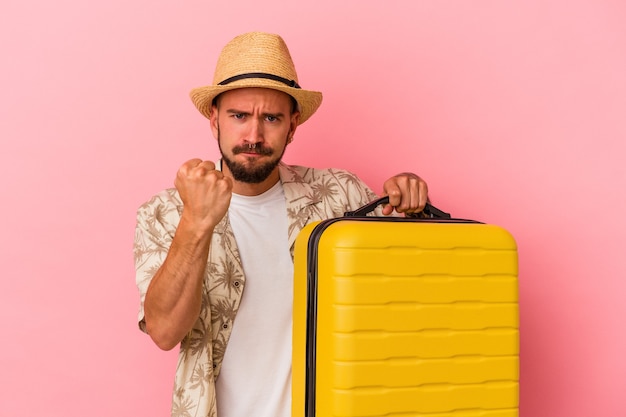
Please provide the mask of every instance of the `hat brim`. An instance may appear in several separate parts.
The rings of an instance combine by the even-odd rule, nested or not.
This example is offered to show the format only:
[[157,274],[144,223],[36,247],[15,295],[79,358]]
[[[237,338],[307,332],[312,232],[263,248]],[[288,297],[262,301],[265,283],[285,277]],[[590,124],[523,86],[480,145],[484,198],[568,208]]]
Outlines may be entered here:
[[303,123],[311,117],[319,107],[322,101],[322,93],[314,91],[300,89],[287,86],[279,82],[271,80],[250,78],[233,82],[227,85],[214,85],[195,88],[191,90],[190,95],[192,102],[204,117],[210,118],[213,100],[220,94],[231,90],[245,88],[267,88],[281,91],[293,97],[298,103],[300,114],[299,124]]

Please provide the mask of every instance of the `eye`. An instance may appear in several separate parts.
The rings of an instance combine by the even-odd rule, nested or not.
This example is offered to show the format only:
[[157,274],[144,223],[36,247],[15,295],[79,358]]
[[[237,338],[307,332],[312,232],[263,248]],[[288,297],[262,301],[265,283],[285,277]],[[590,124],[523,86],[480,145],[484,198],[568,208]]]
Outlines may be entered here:
[[278,117],[271,115],[267,115],[266,118],[267,121],[270,122],[274,122],[278,121]]
[[231,116],[237,120],[243,120],[245,118],[245,114],[243,113],[235,113]]

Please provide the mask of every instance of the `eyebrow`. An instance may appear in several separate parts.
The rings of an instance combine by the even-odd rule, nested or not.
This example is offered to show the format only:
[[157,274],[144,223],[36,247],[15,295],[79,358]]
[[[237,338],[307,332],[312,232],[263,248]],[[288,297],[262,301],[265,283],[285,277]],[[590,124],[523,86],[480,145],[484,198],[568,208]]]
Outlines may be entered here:
[[[266,112],[261,114],[262,117],[273,116],[271,117],[279,118],[283,118],[286,116],[282,113],[280,112],[276,113]],[[240,114],[248,116],[252,114],[248,112],[235,109],[229,109],[225,111],[229,114]]]

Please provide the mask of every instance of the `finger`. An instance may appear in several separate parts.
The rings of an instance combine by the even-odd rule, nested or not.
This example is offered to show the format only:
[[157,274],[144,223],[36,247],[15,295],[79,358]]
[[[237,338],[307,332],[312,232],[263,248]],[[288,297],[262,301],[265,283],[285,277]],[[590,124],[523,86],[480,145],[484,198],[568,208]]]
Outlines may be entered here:
[[428,200],[428,191],[426,182],[419,177],[413,174],[409,180],[409,184],[405,196],[407,198],[406,205],[399,208],[406,213],[412,213],[421,212],[424,208]]
[[402,205],[403,200],[403,196],[402,191],[398,188],[393,188],[395,189],[390,190],[388,194],[389,198],[389,204],[394,207],[398,207]]
[[407,202],[406,207],[403,207],[404,211],[408,213],[419,212],[424,207],[421,204],[422,193],[421,186],[422,181],[418,176],[414,176],[409,179],[409,183],[407,195]]
[[395,209],[400,212],[411,213],[421,212],[428,201],[428,190],[426,182],[418,176],[414,174],[408,174],[406,187],[403,193],[403,200],[400,205],[400,206]]
[[192,169],[202,163],[202,160],[198,158],[194,158],[185,162],[179,169],[179,171],[182,171],[186,172]]
[[202,168],[208,170],[206,171],[211,171],[215,170],[215,164],[211,161],[205,160],[207,161],[200,161],[196,166],[196,168]]
[[[190,168],[184,173],[187,178],[194,179],[201,179],[206,177],[212,174],[214,175],[222,173],[215,169],[215,164],[210,161],[200,161],[193,167],[193,163],[197,162],[195,161],[189,163]],[[222,175],[218,175],[219,178]]]
[[419,212],[423,211],[429,199],[428,192],[428,188],[427,183],[420,178],[419,187],[419,205],[417,211]]
[[181,178],[189,177],[189,175],[194,169],[196,167],[203,161],[199,158],[195,158],[187,161],[181,165],[176,174],[175,184],[180,181]]
[[233,180],[229,177],[224,175],[221,172],[217,171],[221,174],[220,183],[221,188],[223,192],[228,193],[232,193],[233,184]]
[[389,200],[389,203],[383,206],[382,213],[385,215],[390,215],[394,211],[394,207],[397,207],[401,202],[402,198],[402,194],[397,182],[397,178],[393,177],[386,181],[383,185],[383,196],[387,196]]
[[394,209],[392,205],[390,204],[385,204],[384,206],[383,204],[382,213],[384,215],[390,215],[393,211]]
[[188,176],[192,178],[201,178],[205,177],[209,174],[216,172],[214,163],[210,161],[200,161],[199,163],[191,168],[188,173]]

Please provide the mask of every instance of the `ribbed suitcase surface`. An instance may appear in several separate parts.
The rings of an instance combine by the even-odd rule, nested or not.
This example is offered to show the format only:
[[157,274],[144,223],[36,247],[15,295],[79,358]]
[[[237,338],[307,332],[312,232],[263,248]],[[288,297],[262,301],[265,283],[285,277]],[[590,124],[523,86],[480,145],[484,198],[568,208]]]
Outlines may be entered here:
[[368,417],[383,416],[406,417],[513,417],[518,415],[518,351],[517,258],[516,244],[508,232],[496,226],[470,222],[367,218],[335,219],[307,226],[296,240],[295,265],[292,416],[297,417]]

